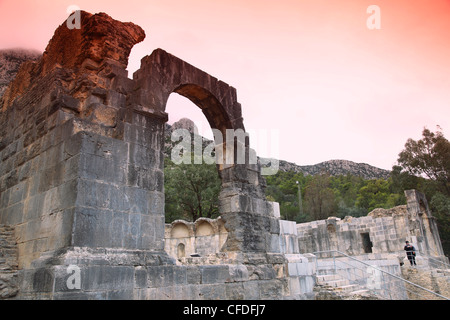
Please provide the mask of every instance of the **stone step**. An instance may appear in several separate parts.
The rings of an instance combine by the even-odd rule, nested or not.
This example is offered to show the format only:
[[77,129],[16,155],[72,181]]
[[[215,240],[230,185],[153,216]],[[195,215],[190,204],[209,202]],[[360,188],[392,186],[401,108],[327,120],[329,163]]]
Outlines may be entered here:
[[317,280],[321,282],[325,282],[330,281],[342,279],[340,278],[342,277],[336,274],[327,274],[325,275],[320,275],[316,276]]
[[349,294],[356,295],[361,295],[370,294],[369,290],[365,289],[360,289],[358,290],[349,292],[351,293]]
[[360,289],[361,288],[357,285],[347,284],[349,285],[340,286],[335,288],[334,290],[337,291],[347,293],[351,293],[349,292],[355,291]]
[[324,282],[322,283],[332,287],[336,287],[334,288],[345,286],[349,284],[349,281],[345,279],[340,279],[336,280],[333,280]]

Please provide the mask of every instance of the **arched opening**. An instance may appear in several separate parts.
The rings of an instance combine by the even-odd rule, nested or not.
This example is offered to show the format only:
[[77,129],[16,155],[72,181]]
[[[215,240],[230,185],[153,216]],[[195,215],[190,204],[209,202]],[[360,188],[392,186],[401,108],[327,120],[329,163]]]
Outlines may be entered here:
[[180,259],[185,257],[185,245],[183,243],[179,243],[177,247],[177,258]]
[[205,221],[202,221],[196,225],[196,228],[195,233],[196,237],[209,236],[213,235],[214,234],[214,230],[210,223]]
[[[169,119],[166,126],[164,172],[165,198],[165,214],[166,224],[178,219],[194,222],[201,217],[212,218],[217,218],[219,214],[219,204],[218,199],[221,188],[221,182],[216,165],[202,159],[204,154],[214,155],[214,145],[213,136],[209,121],[200,108],[188,99],[174,92],[169,97],[166,107]],[[184,159],[182,163],[177,163],[174,157],[175,150],[179,151],[191,153],[190,157]],[[189,131],[188,148],[182,146],[186,141],[186,136],[180,136],[180,129]],[[204,93],[198,93],[202,98]],[[189,160],[186,164],[185,160]]]
[[209,124],[212,129],[217,129],[221,131],[224,136],[227,129],[231,129],[232,125],[230,120],[221,104],[213,94],[204,88],[197,85],[191,84],[182,84],[173,91],[185,97],[194,103],[198,107],[199,107],[206,118]]
[[370,233],[366,232],[362,233],[360,233],[362,244],[362,248],[363,246],[364,253],[372,253],[372,250],[373,244],[370,238]]
[[181,223],[176,223],[173,227],[170,234],[171,236],[171,238],[175,238],[177,239],[182,238],[186,238],[190,236],[190,233],[188,228],[185,224]]
[[[136,95],[132,98],[138,112],[151,114],[165,122],[170,111],[167,105],[170,95],[174,93],[180,94],[191,101],[203,114],[207,120],[210,127],[218,130],[223,138],[222,142],[214,141],[218,159],[226,158],[226,163],[218,163],[214,168],[219,177],[220,214],[225,218],[228,236],[223,250],[232,251],[261,251],[272,250],[269,234],[275,237],[278,231],[275,227],[262,232],[258,229],[252,228],[254,221],[264,221],[267,225],[272,218],[270,207],[265,205],[265,198],[261,174],[261,170],[256,161],[256,154],[249,147],[248,136],[244,129],[241,107],[237,100],[236,90],[227,84],[161,49],[157,49],[150,56],[144,57],[141,61],[141,68],[133,74],[133,78],[136,83]],[[158,170],[164,170],[164,178],[163,191],[165,195],[165,205],[172,203],[175,209],[180,208],[180,204],[175,204],[176,199],[186,195],[188,186],[184,183],[188,180],[181,178],[171,180],[179,182],[174,188],[181,187],[182,191],[174,193],[172,198],[167,175],[176,173],[180,171],[184,173],[188,172],[188,168],[182,168],[183,161],[169,169],[161,161]],[[254,202],[258,212],[254,212],[247,206],[243,206],[246,201]],[[240,152],[242,162],[236,162],[232,156]],[[242,199],[237,208],[233,207],[237,198]],[[233,133],[233,138],[226,136],[228,129]],[[195,220],[201,214],[193,214],[193,218],[188,220]],[[192,201],[187,201],[186,207],[192,206]],[[202,210],[211,208],[211,206],[202,206]],[[191,212],[200,212],[194,208],[190,208]],[[235,133],[239,133],[239,139],[236,139]],[[197,170],[196,175],[203,176]],[[243,231],[235,227],[242,226]]]

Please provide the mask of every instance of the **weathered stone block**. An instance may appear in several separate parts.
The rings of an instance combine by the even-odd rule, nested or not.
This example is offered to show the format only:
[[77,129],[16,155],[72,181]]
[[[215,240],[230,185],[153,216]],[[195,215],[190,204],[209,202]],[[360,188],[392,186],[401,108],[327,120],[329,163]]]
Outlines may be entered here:
[[230,281],[230,277],[229,266],[227,265],[215,265],[211,266],[200,266],[201,278],[201,284],[221,283],[225,282]]
[[72,97],[68,95],[62,94],[60,94],[56,100],[55,99],[50,107],[47,116],[51,115],[60,109],[64,109],[72,111],[78,113],[81,111],[79,100]]
[[109,266],[103,265],[101,266],[89,266],[83,269],[81,273],[81,287],[83,291],[101,291],[106,290],[111,291],[119,289],[117,288],[126,289],[131,289],[134,284],[134,268],[130,266]]
[[244,300],[259,300],[260,298],[260,289],[258,281],[247,281],[249,282],[244,282],[242,283],[244,288]]
[[207,284],[199,287],[199,300],[221,300],[226,299],[226,286],[222,284]]
[[31,276],[32,278],[32,290],[36,292],[52,292],[55,278],[53,270],[52,270],[48,268],[38,268],[40,269],[33,270],[26,276]]
[[187,283],[190,284],[196,285],[201,283],[202,279],[202,273],[198,266],[187,266]]
[[229,267],[230,281],[235,282],[247,281],[249,278],[249,273],[247,267],[244,265],[229,265]]
[[259,281],[258,284],[260,295],[260,299],[263,300],[280,300],[282,297],[281,293],[283,292],[283,285],[281,281],[279,280],[268,280],[266,281]]
[[231,300],[244,300],[246,296],[244,285],[245,282],[239,282],[237,283],[230,283],[226,284],[226,299]]
[[157,288],[173,286],[175,284],[174,271],[174,266],[156,266],[154,267],[150,267],[146,270],[148,270],[148,288]]

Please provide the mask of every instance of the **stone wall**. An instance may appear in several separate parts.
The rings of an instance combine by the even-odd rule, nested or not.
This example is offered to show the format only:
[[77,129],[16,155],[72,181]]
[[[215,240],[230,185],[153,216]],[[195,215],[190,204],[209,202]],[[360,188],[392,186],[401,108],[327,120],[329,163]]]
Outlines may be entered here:
[[299,250],[303,253],[311,253],[323,251],[337,250],[352,256],[375,253],[392,253],[397,255],[401,261],[405,258],[404,247],[406,240],[410,241],[415,247],[419,255],[430,256],[448,263],[448,259],[444,256],[435,220],[428,207],[425,197],[413,189],[405,192],[409,204],[388,209],[375,209],[365,217],[356,218],[347,216],[343,219],[332,217],[322,220],[297,225]]
[[17,271],[18,267],[17,260],[17,249],[15,237],[14,233],[14,229],[4,225],[0,225],[0,299],[5,299],[12,298],[16,296],[18,292],[18,276]]
[[[404,279],[409,281],[422,287],[446,297],[450,297],[450,270],[428,270],[404,267],[401,271]],[[442,300],[442,298],[426,291],[409,284],[406,284],[408,299],[413,300]]]
[[[223,223],[218,237],[211,236],[207,220],[195,227],[196,239],[191,243],[185,242],[185,254],[192,247],[204,256],[187,265],[176,265],[175,252],[165,249],[163,153],[165,124],[168,118],[164,108],[168,97],[173,91],[183,95],[199,106],[212,127],[224,133],[228,130],[244,129],[241,106],[237,101],[236,89],[161,49],[142,59],[141,67],[130,80],[126,67],[131,47],[145,38],[144,30],[132,23],[122,23],[103,13],[93,15],[81,11],[81,29],[68,29],[65,20],[56,30],[40,60],[25,63],[0,99],[0,223],[14,228],[18,246],[19,299],[237,299],[278,299],[290,296],[286,270],[286,258],[280,253],[279,238],[280,226],[272,203],[266,201],[260,164],[249,161],[254,151],[250,149],[247,134],[244,147],[245,163],[226,163],[218,166],[222,187],[219,200]],[[215,144],[217,150],[236,150],[240,146],[233,140]]]
[[[177,264],[181,266],[201,266],[208,265],[213,266],[222,264],[232,272],[239,274],[239,281],[233,280],[237,282],[261,279],[267,280],[274,276],[284,279],[283,292],[284,298],[297,299],[312,299],[314,295],[316,261],[316,257],[311,254],[299,255],[297,240],[296,223],[291,221],[279,220],[280,228],[280,234],[275,244],[282,255],[278,256],[278,262],[274,271],[269,265],[261,267],[246,259],[241,253],[236,260],[242,262],[236,265],[231,264],[233,254],[224,252],[221,250],[226,241],[227,233],[223,226],[223,221],[220,216],[218,219],[201,218],[194,222],[189,222],[178,220],[166,225],[165,247],[170,256],[177,259]],[[278,209],[278,204],[272,204]],[[244,296],[241,292],[239,296]],[[273,254],[272,258],[277,257]]]
[[314,295],[314,288],[316,284],[316,267],[317,259],[315,255],[306,253],[304,254],[300,254],[297,238],[298,239],[296,223],[292,221],[279,220],[280,226],[279,244],[281,253],[282,252],[287,260],[286,266],[291,297],[297,299],[313,299]]

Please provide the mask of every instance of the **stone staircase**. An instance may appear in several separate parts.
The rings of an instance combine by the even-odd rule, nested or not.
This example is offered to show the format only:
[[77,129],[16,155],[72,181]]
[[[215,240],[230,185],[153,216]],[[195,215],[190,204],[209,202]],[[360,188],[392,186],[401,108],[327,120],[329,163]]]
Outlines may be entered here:
[[322,274],[316,276],[316,282],[317,292],[319,292],[319,300],[375,300],[379,298],[371,294],[369,290],[359,285],[355,284],[350,284],[350,281],[338,274],[333,274]]
[[17,282],[17,272],[18,268],[17,259],[17,249],[16,242],[14,234],[14,229],[8,226],[0,225],[0,299],[6,299],[11,298],[17,295],[18,291]]

